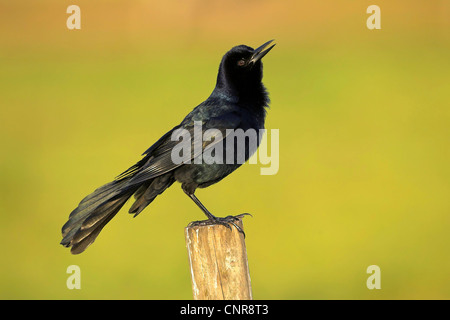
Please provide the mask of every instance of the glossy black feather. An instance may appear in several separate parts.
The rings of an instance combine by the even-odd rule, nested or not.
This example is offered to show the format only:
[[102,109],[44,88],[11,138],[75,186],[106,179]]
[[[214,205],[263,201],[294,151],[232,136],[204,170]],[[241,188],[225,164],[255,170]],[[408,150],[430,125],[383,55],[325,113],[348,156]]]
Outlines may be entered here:
[[[215,88],[209,97],[195,108],[176,126],[167,132],[155,143],[143,153],[143,158],[121,174],[113,181],[99,188],[84,198],[72,212],[62,229],[62,245],[70,247],[73,254],[81,253],[93,242],[104,227],[118,212],[128,199],[134,194],[135,201],[128,211],[136,216],[156,198],[176,181],[180,182],[184,191],[192,197],[197,188],[204,188],[221,180],[239,167],[241,163],[225,164],[208,164],[203,161],[199,164],[190,163],[174,163],[171,156],[172,150],[179,142],[171,139],[173,132],[178,129],[187,130],[191,136],[191,161],[203,155],[193,146],[198,142],[206,150],[217,147],[223,147],[226,154],[224,141],[228,133],[227,129],[258,130],[263,128],[269,100],[267,92],[262,83],[262,64],[260,60],[273,46],[265,51],[258,50],[268,45],[271,41],[254,50],[244,45],[235,47],[225,54],[220,64]],[[201,137],[194,137],[194,122],[202,125],[202,133],[209,129],[218,129],[222,133],[221,137],[205,143]],[[247,149],[245,155],[246,160],[254,150]],[[246,64],[239,63],[240,60],[245,60]]]

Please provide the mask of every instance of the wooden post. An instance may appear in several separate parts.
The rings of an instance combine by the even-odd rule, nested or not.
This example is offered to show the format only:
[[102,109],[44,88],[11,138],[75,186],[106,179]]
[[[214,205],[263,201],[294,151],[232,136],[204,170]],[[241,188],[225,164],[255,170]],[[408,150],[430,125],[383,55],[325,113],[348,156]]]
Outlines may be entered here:
[[[231,225],[231,230],[222,225],[209,225],[203,226],[185,227],[185,237],[188,253],[190,266],[193,295],[195,300],[252,300],[251,284],[244,238],[244,235]],[[243,229],[241,218],[237,224]]]

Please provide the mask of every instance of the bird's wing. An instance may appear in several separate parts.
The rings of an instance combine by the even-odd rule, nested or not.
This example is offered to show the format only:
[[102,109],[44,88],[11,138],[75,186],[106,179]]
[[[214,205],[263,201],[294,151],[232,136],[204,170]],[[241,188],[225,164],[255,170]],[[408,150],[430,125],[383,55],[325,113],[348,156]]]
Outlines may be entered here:
[[118,181],[128,178],[129,178],[138,172],[152,157],[152,153],[157,149],[161,147],[168,141],[169,141],[173,131],[174,131],[180,127],[180,125],[179,125],[177,126],[176,126],[165,134],[156,142],[141,155],[146,156],[134,165],[123,172],[114,179]]
[[[178,140],[172,141],[172,135],[176,133],[176,129],[186,129],[185,133],[189,133],[190,137],[191,153],[190,161],[199,155],[205,150],[212,148],[218,143],[225,139],[231,131],[226,129],[234,129],[238,128],[241,122],[241,117],[233,111],[220,116],[210,118],[206,120],[181,126],[177,126],[167,133],[156,143],[145,152],[146,157],[128,170],[133,170],[133,176],[129,182],[129,186],[141,183],[173,170],[185,163],[175,163],[172,159],[172,150],[177,144],[182,143]],[[213,141],[203,141],[205,131],[209,129],[218,129],[222,134],[212,139],[204,137]],[[201,151],[197,146],[202,145]],[[196,133],[201,131],[201,134]]]

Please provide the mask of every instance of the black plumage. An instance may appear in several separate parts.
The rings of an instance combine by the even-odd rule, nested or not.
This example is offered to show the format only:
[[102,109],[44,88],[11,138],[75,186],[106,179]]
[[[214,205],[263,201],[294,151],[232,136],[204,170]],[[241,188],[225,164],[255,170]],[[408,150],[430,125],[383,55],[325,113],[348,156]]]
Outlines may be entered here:
[[[223,140],[227,138],[227,129],[258,130],[263,129],[269,100],[267,92],[262,82],[262,64],[261,59],[274,45],[268,47],[272,40],[255,49],[242,45],[234,47],[224,55],[220,64],[216,85],[211,95],[187,115],[182,122],[164,135],[144,153],[141,160],[120,175],[113,181],[97,189],[81,201],[77,208],[72,211],[62,230],[62,245],[70,247],[73,254],[81,253],[94,241],[102,229],[117,213],[129,198],[134,195],[135,201],[128,211],[136,216],[156,198],[176,181],[180,182],[183,190],[201,209],[209,219],[198,224],[218,223],[229,227],[229,224],[235,225],[235,217],[218,218],[211,214],[194,195],[196,188],[204,188],[218,182],[238,168],[242,163],[216,163],[208,164],[204,161],[187,163],[174,163],[171,157],[172,149],[180,142],[171,140],[173,132],[178,129],[185,129],[194,137],[195,124],[201,124],[202,132],[212,128],[220,130]],[[194,143],[200,143],[203,147],[203,151],[223,141],[215,139],[207,144],[191,139],[192,151],[190,158],[194,160],[200,156],[194,149]],[[246,161],[254,151],[246,146],[245,153]],[[223,143],[223,153],[224,159],[227,151]]]

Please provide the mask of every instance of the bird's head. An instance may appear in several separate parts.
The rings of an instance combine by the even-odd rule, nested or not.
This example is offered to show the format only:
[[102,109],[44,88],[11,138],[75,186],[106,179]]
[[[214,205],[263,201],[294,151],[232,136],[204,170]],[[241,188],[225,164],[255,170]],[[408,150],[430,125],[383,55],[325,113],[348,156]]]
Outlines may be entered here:
[[263,75],[261,58],[262,59],[276,44],[269,45],[274,41],[272,40],[267,42],[255,49],[245,45],[241,45],[234,47],[226,53],[222,59],[219,70],[217,86],[224,89],[241,92],[245,90],[251,90],[251,88],[256,87],[261,84],[262,76]]

